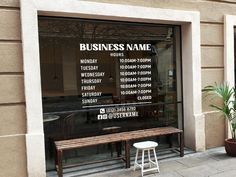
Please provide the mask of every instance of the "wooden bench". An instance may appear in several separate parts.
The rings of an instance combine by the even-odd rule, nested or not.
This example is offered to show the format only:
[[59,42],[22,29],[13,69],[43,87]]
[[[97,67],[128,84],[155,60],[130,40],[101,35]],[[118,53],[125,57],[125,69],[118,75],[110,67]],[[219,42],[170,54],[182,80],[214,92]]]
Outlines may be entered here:
[[178,134],[179,135],[180,143],[180,156],[183,157],[184,155],[184,148],[183,131],[179,129],[172,127],[162,127],[158,128],[155,128],[139,130],[133,131],[116,133],[104,135],[90,137],[73,139],[57,141],[55,141],[56,152],[55,163],[57,171],[59,177],[63,177],[63,163],[62,165],[63,152],[67,150],[77,149],[79,148],[104,144],[119,142],[124,142],[125,144],[125,156],[126,168],[130,168],[130,141],[133,140],[144,138],[153,137],[164,135],[168,135],[170,136],[174,134]]

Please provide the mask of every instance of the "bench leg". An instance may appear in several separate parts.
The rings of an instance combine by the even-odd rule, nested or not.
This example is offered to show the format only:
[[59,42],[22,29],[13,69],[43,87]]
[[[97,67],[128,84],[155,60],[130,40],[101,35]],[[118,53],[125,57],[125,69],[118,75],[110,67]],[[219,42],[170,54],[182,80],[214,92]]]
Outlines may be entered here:
[[184,139],[183,132],[182,132],[178,135],[180,135],[180,157],[183,157],[184,155]]
[[126,168],[130,168],[130,145],[129,141],[125,141],[125,152],[126,164]]
[[58,177],[63,177],[63,172],[62,161],[63,151],[62,150],[58,150],[57,153],[57,162],[58,168],[57,169]]

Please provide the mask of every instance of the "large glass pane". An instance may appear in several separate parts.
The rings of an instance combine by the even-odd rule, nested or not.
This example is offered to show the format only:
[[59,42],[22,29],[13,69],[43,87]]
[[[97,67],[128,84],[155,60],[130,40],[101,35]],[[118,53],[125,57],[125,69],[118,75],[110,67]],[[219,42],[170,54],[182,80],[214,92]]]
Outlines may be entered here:
[[[67,139],[79,137],[84,137],[117,132],[165,126],[182,127],[181,63],[180,50],[180,26],[150,24],[132,23],[64,18],[39,17],[39,32],[41,73],[45,138],[48,163],[47,162],[48,170],[52,168],[52,148],[51,139]],[[100,154],[108,152],[109,146],[85,149],[82,153],[68,153],[68,158],[74,158],[84,156],[89,153]],[[51,159],[51,166],[49,160]]]

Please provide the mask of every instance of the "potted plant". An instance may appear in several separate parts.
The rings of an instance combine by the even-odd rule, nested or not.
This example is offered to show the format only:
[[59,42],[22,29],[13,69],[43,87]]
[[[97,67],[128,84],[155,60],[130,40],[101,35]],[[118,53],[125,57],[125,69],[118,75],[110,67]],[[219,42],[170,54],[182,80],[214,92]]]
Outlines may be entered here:
[[236,89],[235,87],[231,87],[227,84],[219,84],[221,85],[214,84],[216,85],[206,86],[203,90],[203,92],[206,92],[207,94],[220,99],[221,101],[222,102],[218,104],[217,102],[210,104],[210,106],[224,114],[224,117],[228,120],[231,134],[232,138],[226,139],[225,140],[225,149],[228,155],[231,156],[236,156]]

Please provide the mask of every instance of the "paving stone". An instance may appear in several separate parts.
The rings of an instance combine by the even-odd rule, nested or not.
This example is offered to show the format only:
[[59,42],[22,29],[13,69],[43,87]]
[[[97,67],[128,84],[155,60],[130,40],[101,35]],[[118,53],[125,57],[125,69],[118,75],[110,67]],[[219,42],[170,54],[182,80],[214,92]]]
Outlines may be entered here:
[[181,175],[185,177],[207,177],[211,175],[219,173],[219,171],[215,169],[214,168],[207,165],[202,165],[198,166],[185,169],[180,170],[176,171]]
[[153,175],[154,176],[146,176],[149,177],[183,177],[181,175],[176,172],[162,173],[161,171],[161,173]]
[[236,170],[233,170],[229,171],[223,172],[213,175],[209,176],[211,177],[235,177],[236,175]]
[[214,163],[212,162],[216,162],[218,161],[212,158],[210,157],[212,156],[204,156],[206,157],[202,156],[203,157],[198,156],[200,157],[187,157],[182,159],[176,160],[180,163],[186,166],[191,167],[198,166],[203,164]]
[[189,167],[183,164],[178,161],[167,161],[165,162],[160,162],[159,165],[161,173],[166,172],[170,172],[181,169],[183,169]]
[[210,154],[209,154],[213,159],[218,160],[227,160],[233,158],[229,156],[224,152],[215,152]]
[[218,162],[207,164],[213,168],[217,169],[219,171],[224,171],[228,170],[226,171],[231,170],[236,170],[236,164],[235,166],[236,162],[236,158],[232,158],[232,156],[230,159],[226,160],[216,161]]
[[219,147],[213,148],[207,150],[207,151],[204,152],[210,154],[218,153],[222,153],[226,154],[225,147],[223,146]]

